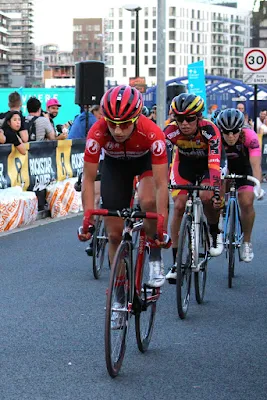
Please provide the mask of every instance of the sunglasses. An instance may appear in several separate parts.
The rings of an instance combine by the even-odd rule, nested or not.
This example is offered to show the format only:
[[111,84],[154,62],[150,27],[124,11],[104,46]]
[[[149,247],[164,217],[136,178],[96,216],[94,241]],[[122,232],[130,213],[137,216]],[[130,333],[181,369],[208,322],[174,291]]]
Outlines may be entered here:
[[118,126],[123,130],[124,129],[126,129],[136,122],[136,121],[138,118],[138,116],[130,120],[122,121],[115,121],[110,119],[106,117],[104,117],[104,118],[107,123],[109,127],[115,129],[117,125]]
[[181,123],[185,121],[189,123],[192,122],[196,121],[197,117],[195,116],[190,116],[180,115],[176,115],[175,117],[176,121]]
[[223,134],[228,136],[232,133],[234,135],[239,134],[241,131],[241,129],[237,128],[239,129],[236,129],[232,131],[222,131]]

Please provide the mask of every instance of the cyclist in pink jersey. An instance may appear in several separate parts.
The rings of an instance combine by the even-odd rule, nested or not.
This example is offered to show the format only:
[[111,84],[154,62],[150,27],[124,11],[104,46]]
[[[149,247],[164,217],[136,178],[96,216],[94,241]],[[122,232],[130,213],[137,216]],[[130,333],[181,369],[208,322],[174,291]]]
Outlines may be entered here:
[[[243,175],[252,175],[260,181],[262,180],[261,159],[261,151],[257,135],[253,130],[244,127],[245,122],[244,115],[241,111],[232,108],[221,111],[216,119],[216,123],[222,134],[223,142],[227,156],[229,173],[233,173]],[[253,183],[246,180],[237,180],[238,198],[241,214],[241,221],[244,234],[244,241],[241,250],[241,257],[244,262],[251,262],[254,256],[251,240],[251,236],[255,217],[255,212],[253,204],[254,196]],[[262,193],[255,193],[257,197],[262,196]]]

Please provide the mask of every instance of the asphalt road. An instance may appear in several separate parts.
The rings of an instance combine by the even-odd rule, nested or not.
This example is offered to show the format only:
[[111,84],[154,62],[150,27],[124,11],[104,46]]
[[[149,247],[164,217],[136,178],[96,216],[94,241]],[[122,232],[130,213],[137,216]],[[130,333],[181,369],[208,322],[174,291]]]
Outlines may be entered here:
[[[105,294],[109,275],[107,267],[99,281],[94,280],[90,260],[84,252],[84,245],[76,240],[76,229],[82,217],[77,217],[47,224],[0,238],[1,250],[0,266],[1,270],[0,309],[0,400],[84,400],[135,399],[232,400],[267,400],[267,274],[267,199],[256,203],[257,216],[254,233],[255,258],[251,264],[237,264],[237,274],[232,289],[227,288],[227,269],[224,255],[209,262],[209,272],[205,304],[199,305],[192,299],[187,319],[182,322],[177,316],[174,286],[166,284],[159,302],[155,327],[149,350],[145,355],[139,353],[135,340],[133,320],[130,331],[128,346],[122,370],[119,377],[111,379],[106,371],[104,353],[104,316]],[[164,251],[165,266],[171,265],[171,251]]]

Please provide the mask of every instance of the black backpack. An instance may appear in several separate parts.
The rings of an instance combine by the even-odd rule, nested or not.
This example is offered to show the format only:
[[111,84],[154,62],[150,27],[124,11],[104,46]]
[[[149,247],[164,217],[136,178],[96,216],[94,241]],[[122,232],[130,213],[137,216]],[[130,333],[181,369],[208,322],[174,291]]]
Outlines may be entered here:
[[29,137],[29,142],[32,141],[36,141],[36,125],[35,121],[39,118],[38,116],[34,116],[31,120],[26,122],[25,126],[28,131]]

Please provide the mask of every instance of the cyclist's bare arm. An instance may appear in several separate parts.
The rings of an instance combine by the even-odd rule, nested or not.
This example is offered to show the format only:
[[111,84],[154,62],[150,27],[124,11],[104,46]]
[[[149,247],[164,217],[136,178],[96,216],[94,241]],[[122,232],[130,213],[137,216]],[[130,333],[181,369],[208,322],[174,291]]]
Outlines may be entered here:
[[84,211],[91,209],[94,209],[95,191],[94,186],[98,168],[98,163],[93,163],[84,161],[84,166],[83,170],[82,191],[82,202]]
[[152,164],[153,177],[154,179],[156,191],[156,200],[157,212],[158,214],[162,214],[164,217],[164,229],[166,232],[167,228],[168,218],[168,203],[169,199],[168,184],[168,164],[166,163],[164,164]]
[[261,157],[259,156],[250,156],[250,162],[253,174],[253,176],[259,180],[261,183],[262,179],[262,175],[261,162]]

